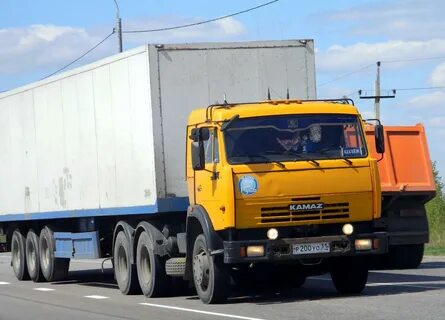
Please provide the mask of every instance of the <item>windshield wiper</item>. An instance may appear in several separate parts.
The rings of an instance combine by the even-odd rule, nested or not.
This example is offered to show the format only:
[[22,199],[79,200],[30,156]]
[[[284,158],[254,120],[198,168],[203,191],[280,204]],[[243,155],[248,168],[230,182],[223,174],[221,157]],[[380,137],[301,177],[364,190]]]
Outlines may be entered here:
[[269,162],[277,164],[280,168],[284,169],[287,167],[282,162],[275,160],[272,159],[264,155],[260,154],[254,154],[256,155],[248,156],[248,158],[258,157],[267,160]]
[[239,119],[239,115],[237,114],[236,114],[229,119],[229,120],[224,122],[221,126],[221,132],[223,132],[229,128],[233,123]]
[[321,165],[320,164],[318,161],[304,157],[300,154],[296,152],[289,150],[283,153],[272,151],[266,151],[266,153],[280,155],[291,155],[296,157],[297,158],[293,159],[294,162],[298,160],[298,159],[302,159],[307,161],[317,166],[317,167]]

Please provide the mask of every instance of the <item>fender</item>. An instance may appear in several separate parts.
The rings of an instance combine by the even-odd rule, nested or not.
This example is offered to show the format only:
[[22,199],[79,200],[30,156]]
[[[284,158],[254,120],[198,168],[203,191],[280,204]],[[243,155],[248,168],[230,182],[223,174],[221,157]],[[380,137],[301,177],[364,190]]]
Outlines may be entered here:
[[192,239],[193,235],[193,230],[191,230],[191,220],[194,219],[198,220],[200,224],[207,243],[208,249],[210,252],[218,250],[223,249],[223,241],[219,234],[214,230],[213,225],[207,212],[205,208],[200,205],[193,205],[195,206],[190,206],[187,212],[187,221],[186,225],[187,241],[187,245],[191,244],[192,248],[194,239]]
[[160,256],[164,256],[168,255],[167,244],[167,240],[160,230],[153,225],[146,221],[141,221],[136,228],[135,237],[135,242],[134,251],[136,251],[136,247],[139,236],[143,231],[147,232],[147,233],[151,239],[153,246],[153,253]]
[[[115,241],[117,235],[119,231],[124,231],[126,235],[130,242],[130,248],[134,248],[134,239],[135,229],[126,222],[124,221],[120,221],[116,224],[113,235],[112,249],[112,253],[114,253],[114,249]],[[136,262],[133,250],[132,249],[130,252],[130,263],[133,264]]]

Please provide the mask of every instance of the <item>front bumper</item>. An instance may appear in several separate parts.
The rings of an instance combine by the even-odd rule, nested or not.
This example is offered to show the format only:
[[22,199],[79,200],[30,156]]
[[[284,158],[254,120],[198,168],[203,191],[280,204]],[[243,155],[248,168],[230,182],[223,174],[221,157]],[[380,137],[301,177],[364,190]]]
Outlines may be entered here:
[[[375,232],[373,233],[356,234],[352,236],[340,235],[311,237],[299,238],[286,238],[274,240],[252,240],[230,241],[224,241],[224,262],[230,264],[239,263],[262,262],[281,262],[293,260],[347,256],[358,256],[384,254],[388,252],[388,234],[385,232]],[[293,245],[300,244],[319,243],[322,242],[328,242],[330,246],[330,252],[324,253],[319,253],[293,254]],[[257,246],[259,245],[264,246],[265,256],[255,257],[242,256],[243,247],[252,246]],[[355,249],[355,239],[372,239],[374,244],[379,244],[369,250],[360,251]]]

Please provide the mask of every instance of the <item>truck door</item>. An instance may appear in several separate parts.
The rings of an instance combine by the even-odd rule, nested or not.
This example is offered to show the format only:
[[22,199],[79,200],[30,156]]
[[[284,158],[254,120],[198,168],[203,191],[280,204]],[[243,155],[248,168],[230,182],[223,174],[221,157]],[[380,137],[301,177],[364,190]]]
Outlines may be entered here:
[[194,171],[194,199],[195,204],[200,205],[205,208],[211,220],[215,230],[221,230],[232,226],[234,222],[233,210],[227,210],[228,204],[227,199],[233,198],[232,185],[232,180],[230,175],[224,174],[224,169],[229,169],[224,167],[220,160],[220,146],[217,129],[213,127],[209,127],[209,139],[204,142],[205,166],[205,170]]

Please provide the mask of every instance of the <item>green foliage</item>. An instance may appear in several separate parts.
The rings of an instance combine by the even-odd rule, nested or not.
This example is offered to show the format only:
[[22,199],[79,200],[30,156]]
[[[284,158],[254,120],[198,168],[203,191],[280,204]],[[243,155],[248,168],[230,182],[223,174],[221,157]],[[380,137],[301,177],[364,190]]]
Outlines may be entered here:
[[430,232],[430,242],[428,246],[431,248],[436,247],[440,247],[445,248],[445,196],[443,192],[444,185],[441,178],[439,173],[435,162],[433,162],[433,172],[435,180],[436,186],[436,197],[429,202],[426,206],[427,213],[429,222]]

